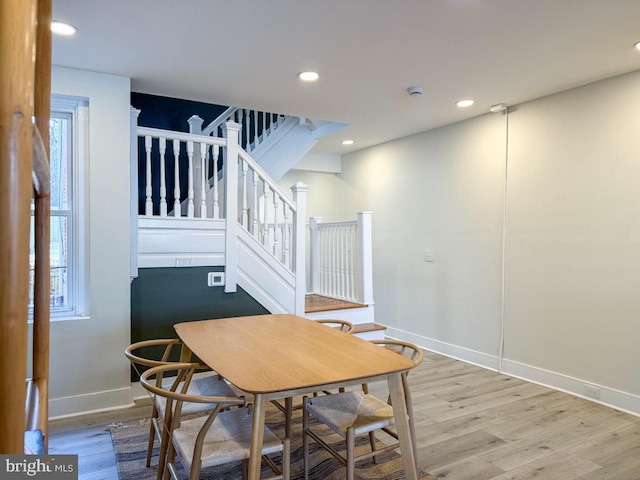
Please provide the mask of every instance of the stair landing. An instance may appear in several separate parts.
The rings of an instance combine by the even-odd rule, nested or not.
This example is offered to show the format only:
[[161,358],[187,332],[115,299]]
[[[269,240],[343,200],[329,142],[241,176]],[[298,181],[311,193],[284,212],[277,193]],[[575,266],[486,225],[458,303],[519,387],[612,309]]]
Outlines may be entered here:
[[[325,318],[321,312],[332,312],[329,318],[336,318],[352,322],[355,328],[354,334],[360,337],[368,340],[383,339],[386,327],[372,322],[373,316],[372,306],[350,302],[314,294],[308,294],[305,298],[305,312],[311,319]],[[355,316],[352,316],[350,312],[354,312]],[[363,317],[362,310],[366,312]]]
[[310,294],[305,296],[305,313],[310,313],[357,308],[362,308],[367,307],[367,305],[344,301],[315,294]]

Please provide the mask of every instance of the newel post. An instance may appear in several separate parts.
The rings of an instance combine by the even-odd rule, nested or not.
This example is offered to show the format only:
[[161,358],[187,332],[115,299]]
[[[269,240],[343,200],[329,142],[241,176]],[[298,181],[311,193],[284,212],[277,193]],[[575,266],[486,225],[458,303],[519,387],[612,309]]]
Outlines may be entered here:
[[320,253],[321,253],[318,236],[318,224],[321,223],[322,217],[310,217],[310,224],[309,260],[310,270],[310,293],[318,293],[320,290]]
[[305,260],[306,230],[306,206],[308,187],[302,182],[298,182],[291,187],[293,194],[293,200],[296,205],[296,211],[294,217],[293,224],[295,239],[294,267],[295,275],[295,301],[294,314],[303,316],[305,312],[306,278]]
[[357,214],[358,232],[358,243],[360,247],[360,255],[358,259],[358,266],[361,277],[360,290],[361,297],[359,302],[369,305],[373,304],[373,273],[372,269],[373,265],[372,254],[372,212],[366,211]]
[[137,133],[138,123],[138,118],[141,110],[130,106],[130,281],[138,277],[137,250],[137,245],[139,205],[138,168],[139,164],[138,149],[138,137]]
[[223,128],[226,132],[226,146],[227,154],[223,167],[224,171],[225,193],[225,205],[224,205],[226,224],[226,230],[225,247],[226,251],[225,274],[225,293],[236,292],[237,287],[238,269],[238,255],[239,251],[238,242],[238,174],[239,152],[238,140],[240,125],[234,122],[226,122]]

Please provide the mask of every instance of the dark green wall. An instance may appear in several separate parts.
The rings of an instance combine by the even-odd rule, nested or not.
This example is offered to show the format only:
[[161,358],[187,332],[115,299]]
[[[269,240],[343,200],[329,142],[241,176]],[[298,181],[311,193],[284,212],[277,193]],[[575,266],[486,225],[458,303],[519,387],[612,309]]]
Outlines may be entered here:
[[207,287],[207,272],[223,271],[223,267],[181,267],[179,268],[153,268],[139,269],[138,276],[131,284],[131,342],[155,338],[176,338],[173,324],[186,321],[254,315],[270,313],[238,286],[237,293],[224,293],[224,287]]
[[[143,340],[165,338],[177,338],[173,325],[181,322],[197,320],[268,314],[267,310],[239,287],[237,293],[224,293],[224,287],[207,287],[207,272],[223,271],[223,267],[182,267],[178,268],[153,268],[139,269],[138,276],[131,284],[131,343]],[[154,358],[161,356],[161,351],[150,349],[140,354]],[[132,381],[138,381],[137,373],[132,370]],[[173,359],[177,361],[177,354]]]

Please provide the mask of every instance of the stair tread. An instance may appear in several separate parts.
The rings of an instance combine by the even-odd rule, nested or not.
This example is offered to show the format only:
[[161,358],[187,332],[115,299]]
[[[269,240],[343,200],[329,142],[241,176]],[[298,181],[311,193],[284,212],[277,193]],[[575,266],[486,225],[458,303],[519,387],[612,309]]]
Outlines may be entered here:
[[386,330],[387,327],[383,325],[371,322],[367,323],[354,324],[355,329],[353,333],[355,334],[368,332]]

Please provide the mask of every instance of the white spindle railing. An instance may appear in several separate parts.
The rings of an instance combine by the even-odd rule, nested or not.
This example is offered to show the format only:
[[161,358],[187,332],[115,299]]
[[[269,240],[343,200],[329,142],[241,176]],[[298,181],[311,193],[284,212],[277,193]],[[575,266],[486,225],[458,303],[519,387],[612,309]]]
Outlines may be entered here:
[[[301,235],[295,232],[295,224],[304,224],[304,219],[299,219],[296,205],[237,142],[240,134],[240,125],[229,121],[225,126],[225,138],[207,136],[143,127],[136,128],[138,137],[144,139],[145,182],[145,204],[144,215],[148,217],[199,218],[237,218],[237,227],[227,223],[227,234],[231,236],[226,243],[227,257],[235,255],[237,240],[233,234],[234,228],[242,228],[262,244],[269,253],[292,272],[296,271],[296,251],[304,250],[304,230]],[[219,189],[220,173],[218,169],[218,161],[221,150],[228,153],[223,169],[224,189]],[[173,211],[167,211],[167,192],[173,183]],[[229,272],[234,267],[227,265],[227,284],[234,284]],[[181,167],[180,155],[186,156],[182,161],[186,169]],[[299,238],[303,243],[301,247],[295,246]],[[180,187],[187,184],[186,194]],[[224,201],[219,197],[224,192]],[[220,208],[220,204],[224,205],[223,212]]]
[[239,136],[239,143],[247,153],[253,152],[257,147],[265,142],[269,136],[273,134],[282,123],[290,117],[263,111],[243,109],[232,107],[226,110],[217,118],[205,127],[202,127],[203,120],[198,116],[194,116],[190,118],[189,122],[191,126],[190,133],[221,137],[225,135],[225,126],[227,122],[239,123],[242,132]]
[[297,206],[276,183],[270,180],[267,174],[257,163],[253,161],[248,153],[241,149],[239,152],[241,179],[239,187],[239,203],[242,207],[239,221],[241,226],[259,242],[275,257],[289,269],[294,271],[294,263],[291,252],[295,250],[295,242],[296,236],[293,231],[293,224],[290,219],[296,218]]
[[309,289],[312,293],[361,304],[369,304],[373,301],[371,278],[372,259],[371,242],[371,212],[360,212],[356,221],[321,223],[319,218],[312,218],[310,222],[310,274],[311,284]]

